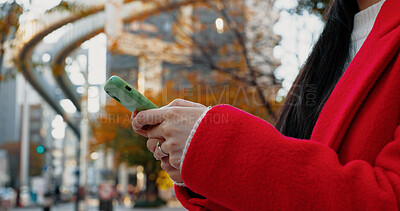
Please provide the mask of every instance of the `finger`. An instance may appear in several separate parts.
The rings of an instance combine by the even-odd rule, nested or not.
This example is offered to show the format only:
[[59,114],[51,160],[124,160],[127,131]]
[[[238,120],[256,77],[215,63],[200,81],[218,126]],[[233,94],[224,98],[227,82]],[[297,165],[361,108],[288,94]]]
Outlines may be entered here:
[[163,133],[161,128],[163,124],[161,124],[156,126],[155,126],[148,129],[147,132],[148,137],[150,138],[165,139],[165,135]]
[[133,130],[137,133],[145,137],[149,137],[147,135],[147,128],[143,127],[142,128],[138,128],[138,129],[133,126],[133,121],[138,113],[137,111],[134,111],[131,116],[131,125]]
[[172,167],[169,162],[169,158],[167,157],[163,158],[161,160],[161,166],[163,170],[167,171],[167,174],[170,170],[171,171],[176,169]]
[[159,149],[158,146],[157,146],[154,154],[156,154],[157,158],[162,158],[167,156],[168,158],[169,156],[169,162],[171,166],[177,169],[180,169],[181,161],[182,156],[183,146],[180,146],[180,145],[175,139],[171,138],[170,139],[164,140],[161,143]]
[[162,143],[160,147],[156,146],[155,149],[154,154],[153,152],[154,157],[158,160],[160,160],[165,157],[168,157],[169,156],[167,151],[166,153],[165,151],[162,147]]
[[147,133],[147,131],[142,129],[133,129],[134,131],[135,132],[147,138],[148,138]]
[[139,112],[137,111],[133,111],[135,112],[132,112],[131,119],[131,123],[133,120]]
[[165,140],[162,140],[154,138],[150,138],[146,143],[148,149],[153,153],[154,153],[158,142],[162,142]]
[[167,110],[163,109],[149,109],[151,110],[147,110],[139,112],[132,121],[132,126],[134,130],[138,130],[142,128],[143,126],[148,125],[156,125],[162,123],[164,120],[164,115]]
[[181,161],[182,154],[180,154],[176,152],[172,153],[169,153],[171,154],[167,157],[169,157],[169,162],[171,166],[177,169],[180,169]]
[[187,100],[181,99],[176,99],[171,102],[171,103],[166,106],[163,107],[171,107],[175,106],[186,107],[205,107],[205,106],[199,103],[192,102]]
[[168,157],[161,159],[161,168],[167,172],[172,180],[176,182],[181,183],[183,182],[181,178],[180,172],[179,170],[172,167],[168,161]]
[[147,138],[149,138],[147,134],[147,130],[143,129],[133,129],[135,132]]

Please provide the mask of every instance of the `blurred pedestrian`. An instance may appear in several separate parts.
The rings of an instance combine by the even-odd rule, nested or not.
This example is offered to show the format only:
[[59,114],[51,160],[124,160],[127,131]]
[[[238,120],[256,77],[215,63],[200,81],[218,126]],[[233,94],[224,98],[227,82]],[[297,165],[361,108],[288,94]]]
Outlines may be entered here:
[[288,95],[275,127],[261,119],[228,105],[219,105],[210,109],[202,105],[182,100],[176,100],[166,107],[134,113],[132,117],[132,126],[135,131],[149,138],[147,145],[176,184],[175,188],[177,196],[184,206],[190,210],[392,210],[400,209],[400,4],[399,0],[334,0],[327,15],[325,28]]
[[55,186],[54,195],[54,204],[56,205],[61,202],[61,197],[60,186],[58,185]]

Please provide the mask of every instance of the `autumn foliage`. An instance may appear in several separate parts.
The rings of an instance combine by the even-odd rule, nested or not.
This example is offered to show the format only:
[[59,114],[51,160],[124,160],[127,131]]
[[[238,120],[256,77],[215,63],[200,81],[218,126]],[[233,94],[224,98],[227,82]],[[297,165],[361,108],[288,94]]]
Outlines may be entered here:
[[[131,34],[133,41],[140,38],[142,42],[132,42],[132,55],[136,57],[158,59],[163,62],[183,65],[170,71],[165,68],[157,75],[152,75],[154,82],[162,78],[161,90],[155,92],[147,92],[143,94],[160,107],[166,105],[176,98],[184,99],[200,103],[206,106],[212,106],[220,104],[229,104],[244,110],[270,122],[274,121],[280,105],[276,100],[276,93],[282,86],[274,79],[273,71],[279,63],[272,59],[261,61],[264,66],[259,65],[252,60],[252,55],[258,53],[258,49],[248,49],[246,45],[245,22],[245,13],[243,1],[184,1],[193,5],[193,16],[189,21],[181,16],[174,17],[175,13],[170,13],[171,19],[175,21],[172,25],[171,33],[176,43],[164,41],[158,37],[146,37],[146,32],[140,32],[140,36]],[[146,146],[146,138],[134,133],[130,125],[130,112],[112,99],[109,99],[103,111],[92,124],[93,132],[92,148],[109,148],[115,150],[115,164],[124,163],[143,166],[147,175],[160,175],[160,166]],[[217,33],[215,29],[215,19],[206,22],[200,14],[208,14],[209,10],[225,21],[224,34]],[[112,53],[123,53],[126,46],[118,46],[118,42],[112,43],[108,50]],[[149,43],[163,43],[158,46],[173,46],[178,48],[162,48],[155,49],[150,45],[145,45],[150,40],[155,41]],[[173,53],[173,49],[177,52],[187,52],[182,49],[190,49],[189,53],[194,54],[188,56],[184,53],[181,60],[175,58],[179,57]],[[160,9],[174,3],[167,4],[170,1],[154,1]],[[277,39],[269,34],[265,37],[272,37],[271,45],[276,44]],[[141,74],[135,70],[130,73],[120,73],[123,74]],[[145,20],[139,20],[140,24],[149,25]],[[257,42],[263,40],[257,36]],[[180,62],[189,58],[188,62]],[[168,54],[175,59],[169,59]],[[259,79],[265,78],[264,83]],[[171,10],[177,8],[171,6]],[[110,72],[116,71],[111,68]],[[137,88],[137,84],[132,85]]]
[[[254,89],[248,88],[245,84],[233,80],[228,77],[218,73],[215,74],[213,84],[201,80],[199,75],[195,73],[186,73],[179,79],[165,83],[162,92],[157,94],[147,92],[146,96],[157,105],[161,107],[178,98],[184,99],[200,103],[207,106],[212,106],[220,104],[230,104],[267,120],[271,121],[272,119],[265,110],[265,108],[260,101]],[[110,99],[104,108],[104,112],[100,114],[95,122],[92,122],[94,138],[93,143],[93,147],[98,147],[100,146],[114,149],[117,153],[117,163],[125,162],[131,165],[153,166],[148,162],[155,162],[151,153],[147,150],[145,138],[133,132],[130,123],[131,114],[128,110],[112,99]],[[276,103],[275,99],[270,99],[276,112],[279,108],[280,104]],[[185,85],[179,82],[184,80],[190,82]]]

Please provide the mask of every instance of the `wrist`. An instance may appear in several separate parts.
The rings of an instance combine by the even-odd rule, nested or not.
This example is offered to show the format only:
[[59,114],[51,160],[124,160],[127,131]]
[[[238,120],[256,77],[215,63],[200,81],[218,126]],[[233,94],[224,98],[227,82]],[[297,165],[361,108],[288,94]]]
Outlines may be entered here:
[[186,187],[186,185],[182,182],[177,182],[173,180],[172,180],[174,185],[176,185],[182,187]]

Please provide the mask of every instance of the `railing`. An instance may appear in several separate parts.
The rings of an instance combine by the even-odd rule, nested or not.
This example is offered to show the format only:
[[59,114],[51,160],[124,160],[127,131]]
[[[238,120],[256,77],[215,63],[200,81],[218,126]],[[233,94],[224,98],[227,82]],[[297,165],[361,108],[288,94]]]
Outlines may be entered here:
[[[59,23],[69,19],[74,16],[80,16],[83,11],[78,7],[74,8],[76,9],[71,9],[70,11],[54,8],[35,18],[33,13],[24,14],[25,20],[23,20],[19,27],[14,40],[14,56],[17,56],[25,45],[35,37],[40,34],[46,31]],[[84,11],[90,13],[91,11],[96,12],[99,10],[103,10],[106,0],[86,0],[84,6],[89,11]]]
[[[65,57],[72,52],[72,49],[78,47],[76,44],[88,39],[95,34],[105,30],[107,11],[102,11],[83,18],[72,23],[72,27],[69,27],[68,30],[59,40],[56,47],[51,51],[52,65],[53,69],[60,68],[64,66]],[[157,4],[148,4],[137,1],[132,1],[124,4],[120,13],[122,21],[125,20],[131,20],[136,18],[140,18],[140,15],[147,12],[155,11],[157,8]],[[60,71],[55,71],[54,76],[58,84],[62,89],[67,97],[73,102],[78,111],[80,110],[80,95],[73,89],[71,81],[65,72],[60,69]],[[132,45],[136,43],[128,43]]]
[[[88,14],[82,14],[82,11],[59,11],[55,11],[46,13],[39,18],[34,20],[24,22],[20,27],[16,34],[16,38],[14,41],[14,57],[17,57],[20,63],[20,66],[24,75],[38,92],[49,104],[56,112],[64,117],[67,123],[74,131],[78,137],[80,136],[79,129],[77,122],[72,121],[60,105],[59,101],[65,97],[60,91],[52,75],[49,71],[38,71],[38,69],[46,70],[46,68],[38,67],[32,63],[32,51],[34,54],[37,45],[44,37],[62,26],[85,17]],[[104,10],[104,6],[101,8],[94,8],[89,12],[97,13],[100,11]],[[29,17],[29,14],[25,16]]]
[[83,37],[85,37],[89,35],[95,31],[97,31],[103,28],[104,27],[105,17],[105,13],[106,12],[102,11],[76,21],[73,24],[69,29],[59,40],[59,41],[55,47],[50,53],[50,54],[54,56],[54,57],[72,44],[75,43]]
[[[53,70],[57,70],[57,68],[60,70],[64,68],[63,66],[65,56],[71,52],[65,52],[72,48],[84,38],[90,37],[102,30],[104,26],[105,18],[105,13],[106,12],[102,11],[74,22],[72,26],[59,40],[57,44],[50,53],[52,59],[51,63]],[[74,90],[71,82],[65,71],[53,71],[54,77],[58,84],[64,92],[67,97],[73,102],[78,111],[80,111],[80,95]]]

